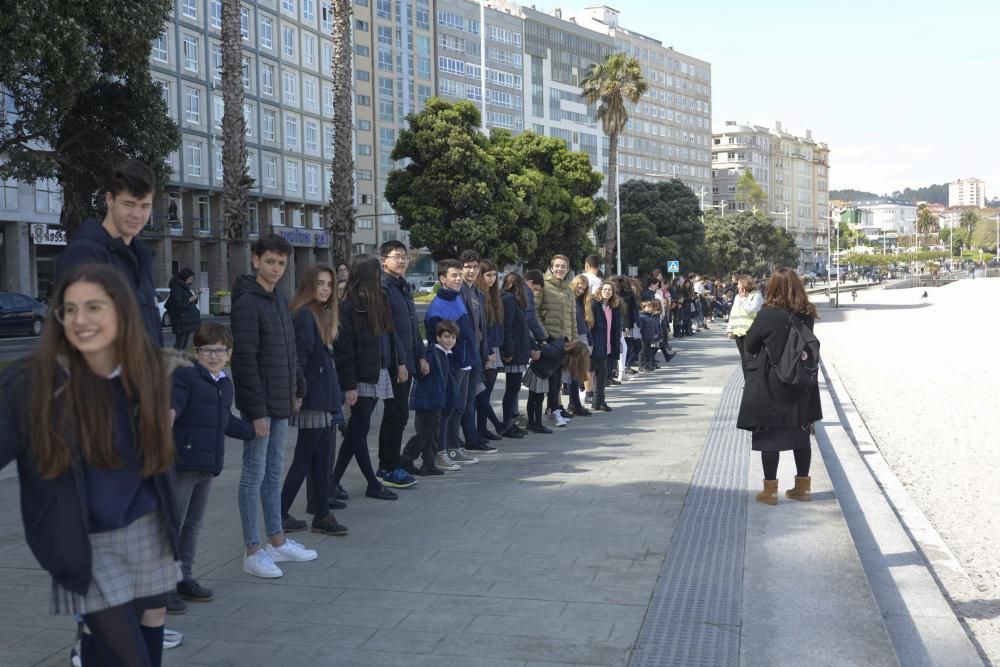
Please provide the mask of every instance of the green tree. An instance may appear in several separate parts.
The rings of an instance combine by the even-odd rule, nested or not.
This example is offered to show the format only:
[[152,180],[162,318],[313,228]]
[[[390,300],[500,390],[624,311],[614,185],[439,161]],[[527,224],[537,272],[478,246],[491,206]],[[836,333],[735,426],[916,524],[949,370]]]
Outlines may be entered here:
[[918,208],[916,223],[916,230],[918,234],[930,234],[938,230],[938,216],[926,205],[920,205]]
[[[618,157],[618,138],[628,120],[628,106],[637,104],[648,88],[639,60],[623,53],[614,53],[602,62],[593,64],[581,83],[582,97],[589,104],[597,105],[596,117],[601,121],[603,130],[609,140],[609,167],[607,192],[609,199],[608,217],[611,222],[616,219],[619,195],[616,169]],[[613,265],[616,254],[616,239],[614,234],[607,234],[605,244],[605,258],[608,266]]]
[[642,213],[654,225],[659,236],[676,244],[678,255],[669,259],[678,259],[686,270],[705,270],[705,225],[700,221],[701,212],[698,198],[693,191],[676,178],[669,181],[655,183],[639,180],[630,180],[621,186],[621,209],[623,214]]
[[161,187],[170,172],[165,158],[181,144],[178,129],[169,117],[161,92],[150,76],[148,62],[152,41],[161,31],[171,9],[171,0],[149,0],[121,3],[38,1],[5,3],[0,18],[0,91],[10,95],[14,112],[0,123],[0,155],[4,156],[0,177],[33,182],[41,178],[56,178],[64,191],[60,223],[71,233],[85,217],[97,214],[102,203],[101,193],[113,164],[128,158],[139,158],[151,166]]
[[744,211],[723,217],[712,211],[705,214],[705,242],[706,268],[709,272],[722,275],[732,272],[746,273],[757,276],[766,274],[780,266],[798,266],[799,250],[790,234],[761,212]]
[[501,264],[514,263],[522,256],[534,252],[538,238],[533,228],[518,226],[524,205],[517,197],[507,179],[508,174],[492,150],[490,139],[480,132],[480,115],[476,107],[468,101],[461,101],[454,104],[432,97],[420,113],[407,116],[408,128],[401,130],[391,158],[410,161],[404,168],[390,171],[385,188],[385,196],[399,216],[401,228],[410,232],[413,245],[427,247],[435,259],[455,258],[462,249],[473,249]]
[[644,215],[631,213],[621,215],[622,237],[622,254],[623,264],[627,266],[637,266],[640,274],[647,273],[658,267],[665,272],[669,260],[674,259],[680,256],[680,249],[674,241],[660,237],[657,233],[655,225]]
[[530,266],[547,266],[552,255],[559,253],[567,255],[574,266],[581,266],[584,256],[594,251],[589,237],[598,217],[606,213],[606,202],[597,196],[602,180],[600,173],[595,172],[586,153],[570,151],[563,140],[525,132],[515,137],[503,130],[494,130],[491,135],[490,150],[497,158],[517,199],[523,203],[516,224],[523,229],[533,231],[535,238],[535,249],[520,248],[520,258]]
[[762,188],[753,175],[751,170],[748,167],[739,178],[736,184],[736,201],[744,204],[747,209],[764,207],[766,196]]
[[971,240],[980,220],[978,212],[973,209],[967,209],[961,214],[959,222],[960,227],[965,230],[969,239]]
[[332,0],[333,38],[332,84],[333,88],[333,117],[332,121],[334,152],[332,161],[328,226],[333,254],[337,260],[349,262],[353,247],[352,240],[355,229],[354,189],[353,130],[352,7],[352,0]]

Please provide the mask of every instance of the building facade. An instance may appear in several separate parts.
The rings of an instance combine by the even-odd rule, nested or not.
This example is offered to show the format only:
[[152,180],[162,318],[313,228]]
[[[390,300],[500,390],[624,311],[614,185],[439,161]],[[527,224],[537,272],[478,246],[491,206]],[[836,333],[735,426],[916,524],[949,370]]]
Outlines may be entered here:
[[712,159],[712,205],[724,215],[726,211],[745,210],[748,204],[737,199],[737,181],[746,171],[750,171],[764,192],[764,211],[792,235],[801,252],[799,269],[805,271],[820,271],[825,269],[828,259],[827,241],[830,222],[829,199],[829,148],[825,143],[815,142],[809,129],[799,133],[787,131],[779,121],[769,126],[728,121],[713,134]]
[[959,179],[949,183],[949,207],[967,207],[984,208],[986,203],[985,192],[985,181],[975,178],[968,179]]
[[878,202],[874,203],[860,203],[856,207],[860,214],[859,218],[862,222],[863,232],[870,241],[885,241],[891,246],[896,245],[896,239],[901,236],[912,236],[915,232],[918,207],[910,202]]

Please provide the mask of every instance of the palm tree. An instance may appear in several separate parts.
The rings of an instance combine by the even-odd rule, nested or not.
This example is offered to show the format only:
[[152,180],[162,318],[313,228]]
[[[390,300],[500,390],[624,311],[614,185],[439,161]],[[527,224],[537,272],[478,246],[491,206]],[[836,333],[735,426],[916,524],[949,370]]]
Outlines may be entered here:
[[968,209],[962,213],[959,221],[959,225],[966,233],[967,245],[972,246],[972,240],[973,234],[979,222],[979,216],[977,211],[973,209]]
[[923,203],[918,209],[916,222],[917,242],[919,246],[919,234],[930,234],[938,229],[938,218],[933,211]]
[[247,167],[246,127],[244,116],[244,92],[242,70],[242,44],[240,8],[240,0],[222,0],[222,88],[224,108],[222,122],[223,145],[222,150],[223,184],[222,203],[225,237],[230,244],[230,275],[248,271],[249,255],[244,246],[248,213],[248,191],[254,181],[249,175]]
[[354,163],[352,149],[352,110],[352,0],[332,0],[333,22],[333,58],[332,67],[334,116],[332,120],[334,139],[328,227],[330,231],[331,247],[335,260],[350,261],[354,228]]
[[601,121],[603,130],[609,139],[608,195],[609,203],[605,246],[606,264],[610,267],[614,259],[618,239],[610,230],[617,215],[618,201],[617,167],[618,153],[618,138],[629,118],[628,106],[637,104],[648,87],[637,59],[623,53],[614,53],[602,62],[593,64],[581,83],[582,97],[589,104],[597,104],[596,117]]

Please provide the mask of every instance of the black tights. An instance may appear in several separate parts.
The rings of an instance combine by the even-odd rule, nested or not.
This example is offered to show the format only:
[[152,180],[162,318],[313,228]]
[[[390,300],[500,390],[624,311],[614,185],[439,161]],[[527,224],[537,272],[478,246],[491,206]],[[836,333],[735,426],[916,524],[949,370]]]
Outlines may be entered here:
[[166,598],[162,595],[138,600],[82,616],[89,632],[84,632],[81,638],[81,662],[86,667],[160,667],[162,660],[164,626],[152,627],[141,625],[140,621],[144,611],[165,606]]
[[367,481],[369,488],[380,488],[381,484],[375,476],[370,457],[367,441],[372,413],[379,399],[366,397],[358,397],[355,405],[351,407],[351,416],[348,423],[347,432],[336,462],[333,474],[333,484],[339,484],[352,458],[356,459],[359,467]]
[[[763,471],[765,480],[776,480],[780,454],[780,451],[762,451],[761,456]],[[800,477],[808,477],[811,463],[811,447],[792,449],[797,471],[796,475]]]
[[518,404],[519,394],[523,377],[523,373],[505,373],[505,390],[502,403],[503,409],[503,417],[505,422],[511,422],[518,413]]
[[541,425],[542,421],[542,407],[545,395],[546,394],[529,391],[527,403],[527,416],[529,425]]
[[[286,475],[281,492],[281,508],[283,518],[287,516],[304,480],[308,477],[311,481],[314,490],[322,499],[329,496],[331,447],[332,443],[331,427],[325,428],[299,428],[293,461]],[[314,504],[314,515],[318,520],[325,517],[329,514],[328,504],[320,502]]]
[[481,434],[487,432],[487,419],[498,431],[501,430],[501,424],[492,406],[491,400],[492,394],[498,375],[498,369],[488,369],[483,372],[483,381],[485,386],[485,390],[476,396],[476,407],[477,429]]

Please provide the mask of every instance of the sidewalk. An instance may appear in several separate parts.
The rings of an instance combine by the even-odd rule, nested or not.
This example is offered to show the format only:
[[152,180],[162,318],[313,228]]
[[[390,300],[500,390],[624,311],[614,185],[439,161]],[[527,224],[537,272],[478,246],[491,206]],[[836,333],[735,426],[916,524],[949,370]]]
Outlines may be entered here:
[[[259,580],[241,573],[241,532],[236,500],[241,443],[228,442],[226,468],[214,488],[195,567],[196,577],[215,591],[215,602],[189,605],[187,615],[168,617],[168,627],[185,633],[183,646],[165,653],[165,665],[308,663],[315,665],[721,665],[911,665],[897,656],[841,506],[849,489],[832,489],[825,466],[824,431],[840,427],[830,396],[824,389],[825,419],[814,458],[814,503],[783,502],[768,508],[751,501],[759,485],[759,460],[748,455],[748,436],[732,427],[741,384],[734,347],[717,324],[709,331],[673,343],[680,355],[665,369],[608,391],[613,413],[578,419],[556,433],[500,442],[501,453],[443,478],[423,479],[394,503],[363,498],[364,480],[353,465],[345,478],[350,508],[336,514],[351,532],[342,539],[301,533],[295,537],[321,554],[316,562],[283,564],[283,579]],[[0,481],[0,557],[0,665],[65,665],[74,623],[47,613],[49,582],[24,545],[15,479]],[[794,473],[782,457],[782,489]],[[304,490],[291,513],[304,517]]]

